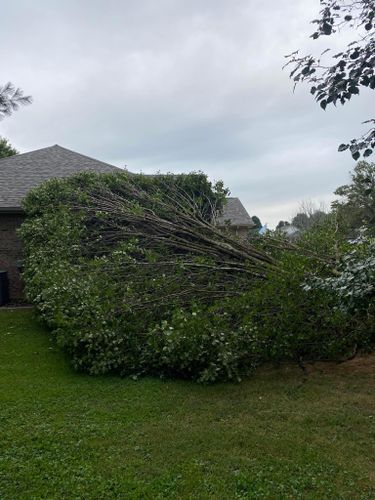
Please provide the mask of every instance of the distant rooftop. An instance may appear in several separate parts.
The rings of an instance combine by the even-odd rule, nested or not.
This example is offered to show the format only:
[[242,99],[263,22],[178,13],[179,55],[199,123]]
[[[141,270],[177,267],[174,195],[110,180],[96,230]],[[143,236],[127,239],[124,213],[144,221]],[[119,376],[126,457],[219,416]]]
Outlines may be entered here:
[[222,216],[218,218],[218,225],[223,226],[227,223],[234,226],[243,226],[252,227],[255,225],[253,221],[250,216],[241,202],[239,198],[228,197],[224,206],[223,212]]
[[108,173],[122,170],[117,167],[83,155],[57,145],[29,152],[0,159],[0,210],[11,209],[20,209],[22,200],[31,189],[52,178],[64,178],[79,172],[88,171],[93,171],[101,173]]

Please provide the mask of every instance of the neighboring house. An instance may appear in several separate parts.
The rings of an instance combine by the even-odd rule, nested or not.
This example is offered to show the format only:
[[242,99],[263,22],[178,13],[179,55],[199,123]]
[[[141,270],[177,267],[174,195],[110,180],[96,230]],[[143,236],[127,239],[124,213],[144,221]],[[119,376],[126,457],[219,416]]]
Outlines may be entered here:
[[217,222],[218,226],[226,228],[231,232],[235,234],[240,238],[243,239],[247,237],[250,229],[254,227],[255,225],[252,219],[241,202],[239,198],[228,197],[225,205],[223,210],[223,214],[218,218]]
[[289,238],[293,239],[297,238],[300,232],[300,229],[293,225],[289,224],[287,224],[277,229],[277,231],[278,231]]
[[[10,298],[14,300],[22,298],[22,285],[19,272],[20,263],[22,259],[22,246],[16,231],[22,223],[25,216],[21,207],[22,201],[28,192],[33,188],[52,178],[61,178],[68,177],[82,171],[92,171],[100,173],[119,172],[120,168],[114,166],[72,151],[57,145],[22,154],[0,159],[0,269],[8,272],[10,287]],[[227,226],[226,221],[230,221],[232,230],[240,235],[245,234],[253,224],[251,219],[238,198],[229,198],[218,225]]]

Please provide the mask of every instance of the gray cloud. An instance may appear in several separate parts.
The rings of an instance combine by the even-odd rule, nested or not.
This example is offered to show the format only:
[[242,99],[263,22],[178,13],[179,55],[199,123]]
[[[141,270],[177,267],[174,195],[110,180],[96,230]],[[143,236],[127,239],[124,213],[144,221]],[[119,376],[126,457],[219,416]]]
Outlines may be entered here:
[[34,96],[34,104],[0,123],[0,134],[9,138],[19,149],[26,151],[56,143],[133,170],[146,172],[203,170],[213,179],[223,179],[234,195],[239,195],[250,212],[273,224],[290,217],[296,210],[300,201],[307,198],[329,200],[334,189],[346,180],[353,163],[348,155],[337,153],[337,144],[359,134],[361,121],[367,118],[371,94],[367,93],[343,108],[324,112],[313,102],[307,88],[299,88],[294,95],[286,71],[282,72],[283,56],[296,48],[308,49],[317,46],[307,39],[312,27],[308,23],[316,14],[317,5],[309,0],[272,2],[240,0],[233,2],[226,0],[83,0],[76,1],[19,0],[1,7],[2,23],[0,50],[3,81],[12,81]]

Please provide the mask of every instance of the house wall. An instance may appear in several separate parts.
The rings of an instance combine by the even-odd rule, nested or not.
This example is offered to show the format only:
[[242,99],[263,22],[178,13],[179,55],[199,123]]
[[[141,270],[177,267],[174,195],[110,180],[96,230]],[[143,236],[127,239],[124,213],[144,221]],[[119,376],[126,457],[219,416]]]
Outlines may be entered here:
[[0,270],[8,272],[8,276],[10,288],[10,296],[11,300],[23,299],[23,288],[20,273],[17,267],[17,261],[21,260],[23,256],[21,242],[16,232],[24,220],[24,216],[20,214],[0,214]]
[[236,234],[240,239],[245,240],[249,235],[249,230],[250,228],[242,226],[236,228]]
[[221,229],[223,229],[230,234],[234,235],[238,238],[242,240],[244,240],[248,237],[249,233],[250,227],[244,226],[239,226],[230,225],[226,226],[222,226]]

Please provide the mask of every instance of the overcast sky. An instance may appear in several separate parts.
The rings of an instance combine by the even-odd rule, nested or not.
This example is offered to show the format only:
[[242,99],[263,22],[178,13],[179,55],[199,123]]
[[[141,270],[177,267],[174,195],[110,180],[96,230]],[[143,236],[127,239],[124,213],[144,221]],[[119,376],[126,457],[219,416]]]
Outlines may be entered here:
[[289,219],[297,210],[301,200],[330,201],[335,188],[346,181],[354,163],[347,153],[337,153],[337,145],[364,132],[361,122],[373,115],[369,109],[373,96],[365,93],[341,108],[324,111],[313,101],[306,86],[302,86],[293,94],[287,71],[282,71],[284,55],[296,49],[315,50],[318,44],[307,37],[314,30],[308,22],[318,15],[319,0],[14,0],[1,4],[0,57],[1,63],[0,84],[10,81],[34,96],[34,103],[0,122],[0,133],[22,152],[56,144],[137,172],[186,172],[202,169],[213,180],[222,179],[233,195],[240,198],[250,213],[273,226],[281,219]]

